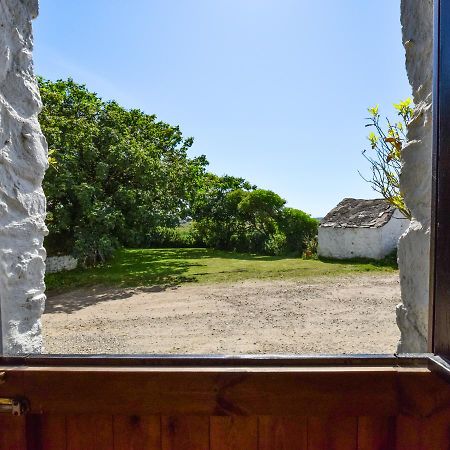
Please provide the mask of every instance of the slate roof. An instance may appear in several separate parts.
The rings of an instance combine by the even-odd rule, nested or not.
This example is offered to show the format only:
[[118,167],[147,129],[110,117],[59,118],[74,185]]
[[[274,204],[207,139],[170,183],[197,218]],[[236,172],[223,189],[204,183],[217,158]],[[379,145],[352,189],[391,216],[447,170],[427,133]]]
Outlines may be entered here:
[[373,200],[361,199],[345,198],[321,220],[320,227],[347,228],[355,228],[359,227],[366,228],[378,228],[384,226],[391,218],[395,211],[395,208],[389,204],[386,200],[382,199],[371,199]]

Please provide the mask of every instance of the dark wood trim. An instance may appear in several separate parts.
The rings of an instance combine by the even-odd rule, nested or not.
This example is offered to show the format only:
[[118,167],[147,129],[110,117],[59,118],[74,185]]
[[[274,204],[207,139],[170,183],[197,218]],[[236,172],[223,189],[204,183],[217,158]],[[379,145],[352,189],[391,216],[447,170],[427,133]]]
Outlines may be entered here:
[[112,367],[171,367],[186,368],[199,367],[246,367],[263,368],[272,367],[276,368],[291,367],[301,368],[310,367],[325,367],[334,368],[351,367],[428,367],[430,354],[373,355],[369,354],[366,355],[33,355],[6,357],[0,357],[0,367]]
[[430,232],[430,265],[429,288],[429,305],[428,328],[428,352],[434,352],[434,320],[435,312],[434,308],[435,286],[435,277],[436,255],[435,251],[436,223],[436,215],[435,210],[437,206],[437,180],[435,175],[437,168],[438,130],[439,105],[436,100],[439,96],[439,35],[440,25],[439,21],[440,15],[440,0],[434,0],[433,43],[433,100],[432,111],[433,122],[432,175],[431,217]]
[[432,316],[431,329],[431,346],[434,353],[445,358],[450,358],[450,278],[449,274],[450,264],[450,25],[450,0],[435,0],[435,18],[434,43],[435,53],[434,57],[433,126],[433,184],[431,240],[431,299]]

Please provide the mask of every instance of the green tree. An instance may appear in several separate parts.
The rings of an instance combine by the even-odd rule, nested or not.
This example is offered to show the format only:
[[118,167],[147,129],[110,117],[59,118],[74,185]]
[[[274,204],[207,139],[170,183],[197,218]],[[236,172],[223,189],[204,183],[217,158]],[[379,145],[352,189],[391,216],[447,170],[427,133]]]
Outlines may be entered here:
[[240,235],[242,231],[242,224],[239,217],[238,210],[238,205],[245,193],[255,188],[249,182],[242,178],[226,175],[220,176],[210,173],[206,173],[200,186],[195,195],[191,206],[190,213],[195,222],[194,230],[198,241],[202,241],[205,246],[220,249],[229,249],[231,240],[233,235]]
[[105,260],[119,245],[134,246],[145,245],[153,229],[160,226],[173,226],[188,213],[190,203],[202,183],[207,162],[205,157],[189,158],[187,153],[193,142],[192,138],[184,138],[179,128],[156,120],[156,116],[148,115],[137,109],[126,110],[115,102],[104,102],[95,94],[70,79],[53,82],[40,78],[39,82],[44,106],[40,116],[40,122],[51,153],[52,163],[44,180],[44,188],[48,201],[47,221],[50,233],[46,241],[46,246],[50,253],[73,252],[87,264]]
[[[311,235],[317,232],[316,222],[301,211],[285,207],[285,200],[272,191],[259,189],[244,179],[227,175],[219,176],[206,172],[207,161],[205,157],[189,158],[188,151],[193,143],[193,138],[184,138],[179,128],[157,120],[155,115],[148,115],[137,109],[126,110],[115,101],[105,102],[85,87],[70,79],[53,82],[40,78],[39,82],[44,106],[40,116],[41,125],[49,145],[51,165],[44,180],[44,188],[48,201],[47,223],[50,231],[45,244],[50,255],[61,252],[75,253],[85,265],[105,261],[118,246],[141,247],[152,245],[188,246],[194,244],[217,248],[269,254],[281,254],[287,252],[301,253]],[[194,218],[194,226],[182,232],[178,227],[181,219]]]
[[277,222],[286,201],[273,191],[260,189],[255,189],[255,190],[248,192],[246,196],[241,200],[238,206],[238,210],[242,218],[255,230],[266,235],[273,234],[277,229]]
[[401,157],[401,153],[403,145],[406,140],[406,130],[413,113],[412,101],[409,98],[394,105],[399,117],[399,121],[393,122],[386,118],[386,124],[382,125],[378,105],[368,109],[370,115],[367,126],[375,129],[368,136],[371,148],[370,152],[364,149],[362,153],[365,159],[369,162],[371,170],[371,177],[367,178],[360,174],[364,180],[371,184],[372,188],[381,195],[391,204],[397,208],[407,218],[411,219],[411,212],[405,204],[403,194],[400,189]]
[[303,254],[309,242],[317,236],[318,231],[319,221],[299,209],[291,208],[283,208],[279,222],[279,227],[281,231],[286,237],[286,248],[288,252]]
[[290,208],[285,208],[285,200],[275,193],[269,190],[258,189],[242,179],[231,177],[219,177],[209,175],[207,181],[198,194],[197,201],[192,211],[197,234],[206,246],[219,249],[279,255],[287,252],[301,254],[311,236],[317,234],[317,221],[301,211]]

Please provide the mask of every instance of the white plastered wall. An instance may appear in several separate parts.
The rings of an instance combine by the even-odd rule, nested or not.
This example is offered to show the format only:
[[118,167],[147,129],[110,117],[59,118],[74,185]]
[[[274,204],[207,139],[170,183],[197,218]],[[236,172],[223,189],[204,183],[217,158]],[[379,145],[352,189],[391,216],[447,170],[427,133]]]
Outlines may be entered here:
[[408,230],[400,240],[398,249],[402,302],[397,308],[397,322],[401,332],[401,338],[398,348],[398,352],[427,352],[428,307],[429,303],[429,264],[430,234],[432,146],[432,66],[433,0],[401,0],[401,17],[403,40],[406,53],[406,69],[413,93],[415,111],[413,119],[408,127],[408,141],[402,152],[403,166],[401,178],[401,186],[406,202],[412,213],[413,219]]
[[384,255],[388,255],[390,253],[396,248],[398,247],[399,239],[408,228],[410,223],[409,219],[405,218],[397,209],[388,223],[380,229],[381,231],[381,239],[382,251]]
[[43,239],[46,232],[45,219],[45,199],[41,185],[47,165],[47,147],[39,125],[37,116],[41,106],[37,84],[33,74],[32,51],[32,31],[31,22],[38,14],[38,0],[0,0],[0,275],[0,332],[1,338],[0,353],[9,354],[41,352],[42,348],[41,326],[40,317],[43,311],[45,299],[44,291],[45,251],[43,247]]
[[397,210],[388,223],[382,227],[376,228],[349,228],[319,227],[318,240],[318,252],[319,256],[324,257],[341,259],[358,258],[382,259],[390,253],[397,247],[398,239],[408,227],[409,222]]
[[319,227],[318,240],[318,252],[319,256],[324,257],[342,259],[362,257],[377,259],[382,258],[381,233],[381,228],[345,228]]

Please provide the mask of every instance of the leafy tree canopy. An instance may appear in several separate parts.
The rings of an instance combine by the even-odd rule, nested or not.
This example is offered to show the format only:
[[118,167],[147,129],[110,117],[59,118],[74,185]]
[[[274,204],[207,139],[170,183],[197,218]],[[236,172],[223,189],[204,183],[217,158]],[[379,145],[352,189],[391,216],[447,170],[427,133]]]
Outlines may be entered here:
[[[73,253],[86,265],[104,261],[119,247],[178,246],[205,246],[214,248],[271,254],[294,253],[301,254],[317,232],[317,221],[301,211],[285,207],[285,200],[272,191],[259,189],[244,179],[227,175],[219,176],[205,171],[208,163],[204,155],[193,159],[187,155],[194,139],[183,137],[179,128],[157,120],[156,115],[149,115],[137,109],[127,110],[114,101],[105,102],[96,94],[71,79],[54,82],[40,78],[39,83],[44,107],[40,115],[40,123],[49,145],[50,167],[44,179],[44,188],[48,201],[47,223],[50,233],[45,242],[49,254]],[[189,227],[178,227],[183,220]]]
[[197,234],[206,246],[221,249],[270,254],[276,255],[288,253],[302,254],[311,239],[317,234],[318,222],[302,211],[292,208],[285,208],[286,201],[277,194],[269,190],[259,189],[242,180],[231,177],[210,177],[206,195],[201,195],[197,200],[200,204],[194,202],[193,215]]
[[146,237],[151,229],[157,226],[172,226],[178,223],[179,218],[187,214],[189,204],[203,179],[207,162],[206,157],[189,158],[187,152],[193,142],[193,138],[184,138],[179,128],[157,120],[155,115],[148,115],[138,109],[126,110],[115,102],[104,102],[99,97],[71,79],[53,82],[40,78],[39,83],[44,107],[40,115],[40,122],[49,145],[51,164],[44,181],[44,188],[48,201],[47,221],[50,232],[46,245],[51,253],[63,251],[74,252],[86,262],[94,262],[105,259],[118,245],[133,246],[145,245]]

